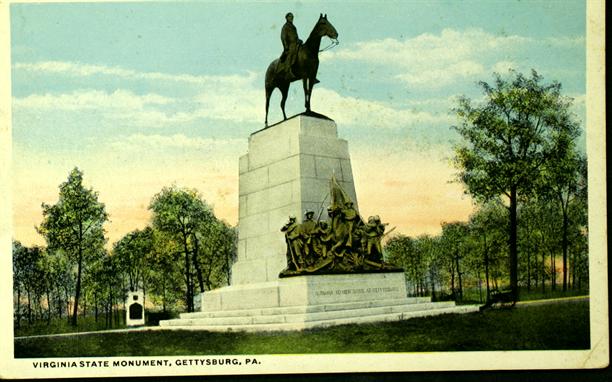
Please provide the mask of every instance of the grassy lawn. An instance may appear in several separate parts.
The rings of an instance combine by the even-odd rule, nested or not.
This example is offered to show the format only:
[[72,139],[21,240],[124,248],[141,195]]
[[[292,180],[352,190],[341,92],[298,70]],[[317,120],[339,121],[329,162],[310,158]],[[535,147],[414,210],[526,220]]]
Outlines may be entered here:
[[[23,319],[19,328],[14,327],[14,334],[16,337],[48,334],[71,333],[80,332],[99,331],[111,329],[122,329],[126,328],[125,321],[125,311],[120,309],[117,315],[113,314],[112,325],[106,325],[104,316],[100,315],[97,320],[92,316],[79,316],[76,327],[72,326],[66,318],[61,319],[53,318],[49,324],[46,320],[34,322],[29,325],[25,319]],[[160,319],[170,319],[178,317],[178,313],[169,312],[165,313],[159,312],[147,312],[146,318],[148,326],[157,326]]]
[[502,309],[461,315],[453,314],[424,318],[416,318],[400,322],[353,325],[303,331],[258,333],[216,333],[201,331],[157,331],[114,333],[99,333],[76,336],[22,339],[15,341],[15,356],[20,358],[37,357],[189,355],[258,354],[325,353],[460,351],[495,350],[557,350],[589,348],[589,306],[586,300],[508,309]]

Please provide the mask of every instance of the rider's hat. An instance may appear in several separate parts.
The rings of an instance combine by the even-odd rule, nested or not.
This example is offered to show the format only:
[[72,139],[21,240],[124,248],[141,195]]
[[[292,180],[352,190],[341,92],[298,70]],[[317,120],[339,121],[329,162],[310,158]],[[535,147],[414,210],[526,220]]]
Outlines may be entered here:
[[305,216],[308,216],[310,213],[310,215],[314,215],[314,211],[310,210],[306,210],[304,213]]
[[293,14],[290,12],[288,12],[285,16],[286,19],[290,17],[290,16],[293,17]]

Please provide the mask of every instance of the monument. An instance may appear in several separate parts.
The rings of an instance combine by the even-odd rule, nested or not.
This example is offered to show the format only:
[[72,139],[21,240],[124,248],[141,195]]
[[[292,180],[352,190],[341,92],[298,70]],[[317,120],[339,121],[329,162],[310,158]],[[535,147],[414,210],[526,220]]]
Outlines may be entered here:
[[[231,286],[205,292],[200,297],[201,312],[182,314],[180,319],[159,322],[161,326],[169,328],[194,328],[219,331],[232,330],[262,331],[269,330],[292,330],[351,323],[383,321],[454,312],[478,311],[478,306],[455,306],[454,302],[432,303],[429,298],[408,298],[403,270],[383,261],[381,241],[386,227],[377,215],[365,219],[360,216],[347,140],[338,137],[337,127],[333,119],[310,111],[310,96],[316,79],[320,41],[324,35],[336,40],[338,34],[325,15],[321,15],[307,41],[298,45],[292,55],[273,61],[266,72],[266,115],[265,128],[250,135],[248,143],[248,152],[239,159],[239,224],[238,257],[232,268]],[[287,91],[290,83],[299,79],[303,80],[306,112],[287,119],[284,110]],[[267,113],[271,91],[277,87],[281,90],[284,121],[268,126]],[[287,14],[287,22],[292,21],[293,15]]]
[[144,295],[142,291],[129,291],[126,300],[126,326],[141,326],[145,324],[144,305]]

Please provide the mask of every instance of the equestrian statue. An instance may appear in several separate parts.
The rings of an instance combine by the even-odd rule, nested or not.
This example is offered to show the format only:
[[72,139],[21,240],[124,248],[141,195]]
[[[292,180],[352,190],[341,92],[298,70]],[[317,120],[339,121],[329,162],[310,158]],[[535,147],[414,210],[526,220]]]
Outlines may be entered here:
[[293,24],[293,14],[289,13],[285,16],[286,22],[281,31],[281,39],[283,43],[283,52],[280,58],[276,59],[268,66],[265,77],[266,109],[265,125],[268,126],[268,114],[270,97],[275,87],[281,91],[282,97],[280,104],[284,120],[286,120],[285,105],[288,94],[290,83],[301,79],[303,83],[306,113],[311,112],[310,105],[310,98],[314,85],[319,82],[316,77],[319,63],[318,55],[322,37],[326,36],[332,39],[334,46],[338,44],[337,40],[338,34],[335,28],[327,19],[327,15],[321,15],[305,43],[298,38],[297,30]]

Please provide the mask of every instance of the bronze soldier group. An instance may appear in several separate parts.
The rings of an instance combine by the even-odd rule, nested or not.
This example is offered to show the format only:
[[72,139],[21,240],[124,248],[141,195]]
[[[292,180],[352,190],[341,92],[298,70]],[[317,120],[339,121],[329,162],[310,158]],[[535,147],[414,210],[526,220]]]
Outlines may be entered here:
[[349,199],[342,204],[333,203],[328,209],[329,221],[313,221],[314,211],[306,211],[304,221],[299,225],[294,216],[289,217],[289,221],[280,230],[285,233],[287,248],[287,267],[280,273],[280,277],[284,277],[308,274],[353,273],[379,271],[392,271],[400,269],[384,262],[381,242],[387,224],[383,224],[378,216],[371,216],[366,223],[361,218]]

